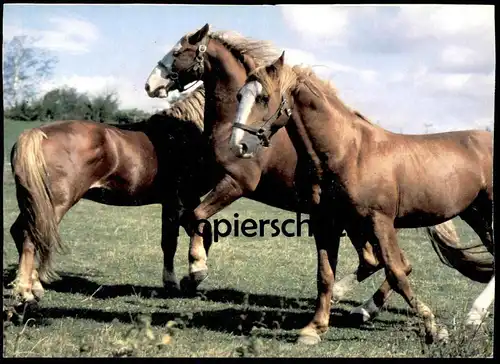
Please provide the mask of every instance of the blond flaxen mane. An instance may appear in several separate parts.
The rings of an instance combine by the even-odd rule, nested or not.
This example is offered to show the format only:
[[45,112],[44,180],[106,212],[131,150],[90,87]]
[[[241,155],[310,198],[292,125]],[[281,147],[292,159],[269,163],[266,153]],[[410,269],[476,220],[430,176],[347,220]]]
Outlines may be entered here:
[[[279,51],[275,48],[271,42],[267,41],[257,40],[246,37],[234,31],[217,31],[208,33],[208,37],[219,42],[230,51],[241,55],[245,54],[254,60],[257,67],[271,62],[279,56]],[[202,85],[179,101],[175,103],[167,110],[168,114],[179,119],[194,122],[203,131],[203,126],[205,99],[205,93],[204,86]],[[183,36],[186,38],[195,32]]]
[[192,122],[203,131],[204,123],[205,92],[204,86],[202,85],[195,90],[188,94],[178,101],[177,101],[168,109],[166,111],[167,114],[181,120]]
[[[209,38],[217,41],[238,57],[244,54],[251,57],[256,65],[256,69],[252,74],[256,76],[262,84],[265,89],[269,92],[273,89],[274,80],[265,72],[265,67],[275,61],[280,56],[281,51],[275,47],[271,41],[258,40],[246,37],[235,31],[212,31],[207,34]],[[311,67],[297,66],[292,67],[285,64],[282,68],[278,80],[281,94],[285,94],[302,85],[306,86],[319,97],[324,97],[328,99],[335,99],[358,116],[364,120],[371,123],[367,118],[357,111],[351,109],[338,98],[337,92],[333,82],[320,79],[314,72]],[[187,117],[183,116],[185,113],[182,108],[182,102],[188,102],[192,97],[196,98],[191,106],[186,105],[187,109],[191,111],[191,115],[196,112],[196,124],[203,129],[204,104],[204,91],[203,86],[174,105],[179,107],[179,111],[174,116],[182,119],[191,120]],[[199,95],[192,95],[198,91],[202,92],[203,96]],[[185,35],[184,39],[194,33],[194,31]]]
[[208,37],[219,42],[230,51],[238,53],[242,55],[245,54],[253,59],[257,67],[270,63],[279,57],[280,51],[270,41],[258,40],[246,37],[235,31],[217,31],[208,33]]
[[333,101],[337,104],[341,105],[354,115],[371,124],[373,124],[371,121],[358,111],[349,107],[339,97],[336,89],[332,81],[327,81],[320,78],[314,72],[311,67],[301,66],[291,66],[284,64],[280,71],[277,79],[268,73],[265,66],[257,67],[251,75],[260,82],[268,94],[274,91],[277,83],[278,88],[281,95],[285,95],[296,90],[301,86],[305,86],[318,97],[322,98],[326,101]]

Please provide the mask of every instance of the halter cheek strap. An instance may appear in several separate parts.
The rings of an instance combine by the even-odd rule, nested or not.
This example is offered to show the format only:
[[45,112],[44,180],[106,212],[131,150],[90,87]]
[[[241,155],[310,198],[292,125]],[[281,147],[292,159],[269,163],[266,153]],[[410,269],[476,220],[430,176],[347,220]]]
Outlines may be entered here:
[[232,128],[238,128],[243,130],[251,134],[256,136],[259,140],[262,146],[269,147],[270,143],[270,139],[273,134],[273,131],[267,128],[267,124],[271,124],[271,127],[276,120],[284,113],[289,117],[292,115],[292,110],[289,106],[286,97],[282,95],[282,100],[277,110],[271,117],[264,121],[263,125],[259,129],[240,123],[234,123]]
[[[188,72],[192,70],[198,73],[198,80],[200,80],[203,74],[204,70],[204,57],[206,52],[209,39],[210,38],[206,37],[199,42],[198,47],[196,51],[196,56],[193,64],[188,67],[184,72]],[[180,93],[194,87],[194,84],[186,90],[185,86],[180,83],[179,78],[179,74],[174,71],[170,71],[168,77],[173,80]],[[161,66],[166,67],[159,61]]]

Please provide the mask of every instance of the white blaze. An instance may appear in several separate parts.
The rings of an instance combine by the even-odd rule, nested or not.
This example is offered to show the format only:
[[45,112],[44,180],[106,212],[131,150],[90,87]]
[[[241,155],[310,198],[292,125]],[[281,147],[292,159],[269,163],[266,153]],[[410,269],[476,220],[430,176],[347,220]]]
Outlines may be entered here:
[[[246,124],[251,111],[253,106],[254,106],[256,97],[263,92],[263,87],[260,82],[256,81],[252,81],[245,85],[240,91],[241,98],[239,104],[236,116],[235,117],[234,123]],[[237,128],[233,128],[231,140],[231,145],[238,148],[244,136],[244,130]]]
[[[174,59],[173,52],[179,51],[182,47],[180,41],[162,58],[161,62],[164,68],[158,65],[154,67],[148,78],[146,83],[149,85],[149,89],[153,92],[158,89],[165,86],[170,82],[165,78],[167,78],[172,66]],[[166,92],[163,96],[166,97]]]

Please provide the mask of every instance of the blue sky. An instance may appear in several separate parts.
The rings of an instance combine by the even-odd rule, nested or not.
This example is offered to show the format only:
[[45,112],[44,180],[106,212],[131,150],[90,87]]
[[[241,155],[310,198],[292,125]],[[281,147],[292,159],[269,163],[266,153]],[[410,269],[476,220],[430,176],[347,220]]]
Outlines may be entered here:
[[169,106],[165,100],[149,99],[144,90],[144,83],[155,63],[185,34],[209,23],[214,30],[234,30],[253,38],[270,40],[279,48],[285,50],[287,63],[302,63],[313,66],[317,73],[335,84],[342,99],[349,105],[390,130],[411,133],[423,133],[427,123],[429,132],[493,126],[495,74],[494,6],[329,6],[240,6],[111,5],[4,5],[4,40],[22,34],[39,37],[38,46],[51,51],[59,60],[53,78],[41,87],[45,90],[65,84],[91,94],[107,90],[116,90],[124,107],[137,107],[150,111]]

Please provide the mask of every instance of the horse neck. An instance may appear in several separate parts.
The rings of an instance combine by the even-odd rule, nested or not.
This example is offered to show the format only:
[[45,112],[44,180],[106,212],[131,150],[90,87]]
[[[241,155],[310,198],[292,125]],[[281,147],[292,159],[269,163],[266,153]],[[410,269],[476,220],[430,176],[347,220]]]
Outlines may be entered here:
[[232,120],[237,111],[237,102],[235,96],[237,92],[244,84],[246,76],[246,72],[243,66],[231,53],[227,48],[215,41],[212,41],[207,51],[208,58],[203,77],[203,81],[205,86],[205,112],[204,127],[210,134],[223,134],[229,137],[232,129]]
[[292,118],[297,133],[302,142],[305,149],[317,168],[321,171],[325,164],[337,171],[342,170],[343,165],[359,150],[362,138],[366,131],[372,129],[373,125],[361,119],[335,96],[331,96],[328,100],[318,97],[305,87],[300,87],[293,95],[295,111]]

